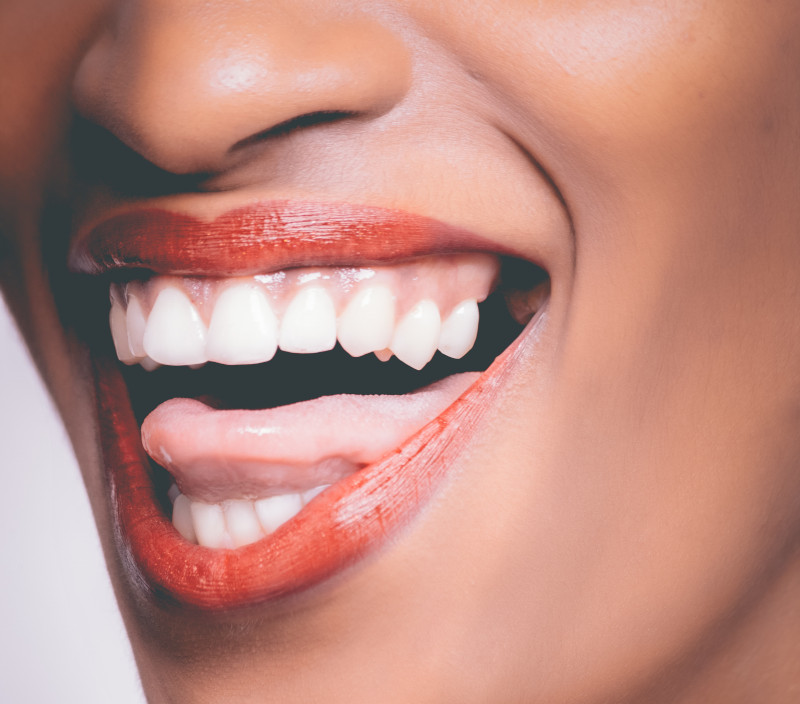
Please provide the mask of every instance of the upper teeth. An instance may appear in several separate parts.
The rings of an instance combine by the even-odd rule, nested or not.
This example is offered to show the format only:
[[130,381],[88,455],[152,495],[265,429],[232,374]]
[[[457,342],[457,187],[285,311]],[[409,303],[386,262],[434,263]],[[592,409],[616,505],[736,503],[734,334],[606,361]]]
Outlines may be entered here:
[[[419,264],[361,270],[315,270],[298,270],[265,277],[202,281],[163,276],[121,285],[111,284],[110,328],[119,360],[151,369],[158,365],[199,365],[209,361],[227,364],[248,364],[269,361],[279,348],[287,352],[314,353],[332,349],[338,341],[344,350],[355,357],[374,352],[384,360],[392,353],[402,361],[418,370],[425,366],[438,350],[455,359],[467,354],[476,340],[479,318],[477,303],[488,295],[500,265],[489,255],[458,255],[469,262],[445,266],[434,276],[409,275],[408,268],[420,269]],[[400,280],[412,281],[411,301],[401,289]],[[467,274],[454,275],[454,268]]]

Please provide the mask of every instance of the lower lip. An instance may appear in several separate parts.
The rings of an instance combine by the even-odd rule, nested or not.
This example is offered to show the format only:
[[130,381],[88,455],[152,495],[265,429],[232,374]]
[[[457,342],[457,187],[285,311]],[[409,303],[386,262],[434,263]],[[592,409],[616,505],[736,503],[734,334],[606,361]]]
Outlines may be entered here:
[[541,310],[533,324],[446,410],[409,439],[389,457],[339,481],[266,539],[235,550],[216,550],[190,544],[177,533],[157,497],[147,457],[141,445],[140,431],[128,400],[127,389],[115,361],[100,358],[95,361],[101,444],[118,530],[118,548],[134,586],[162,600],[207,611],[224,610],[253,605],[295,594],[322,582],[372,554],[419,515],[458,464],[458,458],[515,367],[520,348],[542,318]]

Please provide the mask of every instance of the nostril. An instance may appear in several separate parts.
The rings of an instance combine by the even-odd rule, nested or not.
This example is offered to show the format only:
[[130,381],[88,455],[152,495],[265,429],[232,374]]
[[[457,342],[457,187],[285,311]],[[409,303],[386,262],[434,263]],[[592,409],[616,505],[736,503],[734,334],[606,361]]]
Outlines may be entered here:
[[73,99],[80,114],[101,126],[159,168],[174,174],[222,174],[238,166],[231,152],[276,136],[357,116],[367,119],[380,117],[403,99],[411,84],[411,55],[400,33],[365,15],[299,11],[294,3],[199,3],[197,12],[178,11],[176,0],[144,0],[123,5],[126,18],[100,34],[88,50],[75,76]]
[[144,156],[124,143],[109,131],[83,118],[77,117],[72,125],[68,142],[75,176],[83,185],[107,190],[119,197],[142,198],[202,191],[202,185],[210,176],[204,173],[176,174],[163,169],[147,160]]
[[228,150],[232,153],[269,139],[286,135],[296,130],[329,124],[356,117],[360,114],[354,111],[326,110],[320,110],[293,117],[241,140],[236,143]]
[[[214,174],[206,172],[176,174],[161,168],[124,143],[112,133],[84,118],[76,117],[68,140],[76,176],[83,184],[102,187],[121,197],[141,198],[184,193],[202,192],[207,189],[205,185]],[[253,145],[289,134],[297,130],[323,125],[358,117],[358,113],[343,111],[318,111],[289,119],[275,126],[245,138],[234,144],[229,151],[232,155]]]

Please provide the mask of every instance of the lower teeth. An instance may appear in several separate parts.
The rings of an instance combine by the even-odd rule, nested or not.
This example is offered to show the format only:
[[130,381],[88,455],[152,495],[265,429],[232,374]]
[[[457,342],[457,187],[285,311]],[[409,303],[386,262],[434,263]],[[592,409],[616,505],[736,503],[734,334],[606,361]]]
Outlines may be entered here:
[[328,485],[318,486],[304,492],[280,494],[257,500],[237,499],[211,504],[193,500],[178,491],[174,484],[170,491],[170,497],[173,502],[172,521],[176,529],[187,541],[209,548],[238,548],[257,541],[272,533],[299,513],[301,509],[326,489]]

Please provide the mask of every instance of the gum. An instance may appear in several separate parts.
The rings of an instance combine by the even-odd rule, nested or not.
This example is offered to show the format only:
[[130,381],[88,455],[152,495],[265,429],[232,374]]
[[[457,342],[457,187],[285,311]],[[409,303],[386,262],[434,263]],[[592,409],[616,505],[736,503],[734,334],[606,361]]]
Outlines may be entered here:
[[460,253],[421,258],[387,266],[349,267],[305,267],[252,276],[220,278],[158,275],[147,279],[112,284],[111,297],[127,306],[131,297],[136,297],[147,317],[160,291],[166,286],[177,286],[187,294],[205,323],[209,324],[216,300],[225,288],[243,283],[259,286],[267,296],[274,312],[280,317],[300,288],[308,285],[323,286],[332,298],[338,315],[342,313],[348,302],[363,286],[384,285],[395,294],[398,319],[420,300],[429,299],[437,303],[443,317],[462,301],[471,297],[480,302],[492,292],[500,273],[500,259],[493,255],[478,253]]

